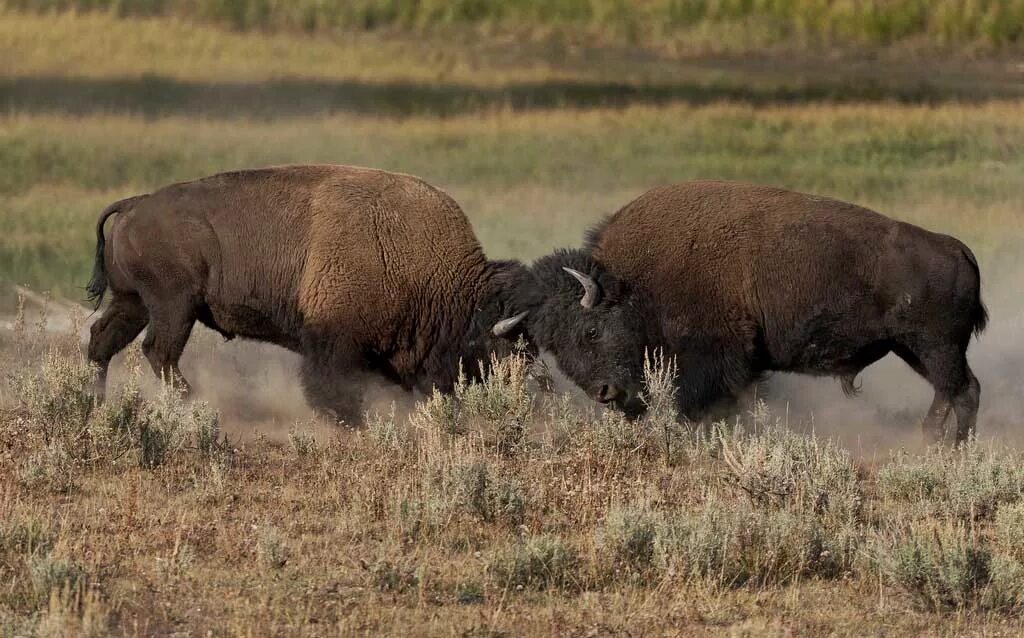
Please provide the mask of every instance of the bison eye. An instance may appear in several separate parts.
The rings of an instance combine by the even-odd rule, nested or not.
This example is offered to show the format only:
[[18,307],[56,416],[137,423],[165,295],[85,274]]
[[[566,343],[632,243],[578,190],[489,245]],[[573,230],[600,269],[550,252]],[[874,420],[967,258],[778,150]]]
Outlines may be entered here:
[[593,342],[597,341],[600,335],[598,329],[593,327],[587,329],[586,333],[586,337],[588,341]]

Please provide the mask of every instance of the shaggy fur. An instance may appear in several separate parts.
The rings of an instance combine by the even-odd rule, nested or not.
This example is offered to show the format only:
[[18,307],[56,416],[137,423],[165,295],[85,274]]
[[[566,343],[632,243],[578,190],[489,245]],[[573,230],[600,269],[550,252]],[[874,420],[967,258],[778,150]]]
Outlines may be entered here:
[[[311,405],[351,422],[359,419],[361,398],[352,375],[375,372],[407,388],[450,390],[457,376],[460,358],[470,371],[493,350],[503,354],[520,330],[496,339],[489,331],[496,321],[514,314],[511,290],[529,275],[518,262],[488,262],[461,208],[449,196],[414,177],[363,168],[323,165],[278,167],[225,173],[168,187],[116,203],[102,213],[98,223],[95,273],[87,290],[98,306],[109,284],[114,299],[93,327],[88,355],[101,368],[100,393],[109,360],[149,325],[142,348],[154,371],[184,384],[177,363],[196,320],[230,338],[237,336],[274,343],[304,355],[303,380]],[[103,223],[113,215],[107,238]]]
[[[628,390],[617,402],[636,412],[641,408],[632,400],[640,385],[639,367],[645,346],[662,347],[679,363],[678,400],[682,415],[704,419],[770,370],[840,377],[846,392],[855,393],[858,372],[893,351],[933,385],[936,395],[924,425],[930,437],[941,438],[949,411],[957,414],[956,440],[964,440],[974,428],[981,389],[964,356],[972,334],[982,332],[988,318],[980,297],[980,277],[974,254],[959,241],[841,201],[757,185],[702,180],[653,189],[621,209],[588,235],[583,251],[562,251],[539,261],[533,270],[546,297],[533,302],[529,329],[541,346],[554,352],[569,376],[584,388],[612,386]],[[559,268],[562,264],[584,271],[613,293],[589,311],[579,306],[580,286]],[[565,298],[575,283],[576,304]],[[582,331],[595,332],[601,335],[587,341]]]

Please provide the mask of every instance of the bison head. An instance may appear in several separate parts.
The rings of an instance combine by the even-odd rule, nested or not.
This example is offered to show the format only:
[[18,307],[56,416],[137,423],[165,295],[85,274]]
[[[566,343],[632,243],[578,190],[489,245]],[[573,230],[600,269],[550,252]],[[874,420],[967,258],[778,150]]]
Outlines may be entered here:
[[606,270],[594,259],[580,250],[558,252],[538,260],[532,267],[536,296],[525,306],[530,308],[528,322],[530,334],[540,347],[552,353],[563,371],[592,398],[601,403],[614,405],[633,416],[643,413],[644,406],[640,398],[643,380],[644,349],[650,344],[642,296]]

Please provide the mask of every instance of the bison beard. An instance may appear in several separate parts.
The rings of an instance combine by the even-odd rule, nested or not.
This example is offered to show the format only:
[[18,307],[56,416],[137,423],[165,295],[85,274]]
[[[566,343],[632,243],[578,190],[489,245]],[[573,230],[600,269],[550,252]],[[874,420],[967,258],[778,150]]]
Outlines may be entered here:
[[708,181],[655,188],[627,205],[590,233],[583,250],[559,251],[533,264],[534,291],[521,305],[531,308],[528,328],[539,346],[552,352],[569,377],[599,400],[598,388],[624,388],[614,403],[636,414],[644,408],[636,398],[642,379],[641,366],[646,348],[660,347],[678,363],[677,397],[680,414],[694,420],[718,417],[747,386],[774,370],[837,376],[848,393],[856,392],[855,378],[862,370],[892,351],[934,387],[934,399],[922,424],[927,437],[942,440],[950,411],[957,415],[956,441],[963,441],[974,431],[981,389],[965,358],[971,337],[984,329],[988,317],[980,297],[980,274],[973,253],[961,242],[841,201],[756,185]]
[[[362,398],[358,376],[378,374],[406,388],[449,390],[457,378],[460,360],[469,363],[506,353],[523,330],[524,312],[516,312],[514,290],[531,278],[519,262],[488,262],[463,212],[449,196],[414,177],[363,168],[321,165],[280,167],[232,172],[171,186],[112,204],[98,218],[95,269],[87,291],[98,307],[109,286],[113,300],[92,327],[88,356],[99,368],[97,394],[102,398],[109,361],[148,327],[142,348],[155,373],[189,390],[177,364],[196,320],[230,338],[238,336],[277,344],[303,355],[302,380],[309,402],[321,412],[352,423],[360,419]],[[103,228],[109,217],[115,217],[106,236]]]

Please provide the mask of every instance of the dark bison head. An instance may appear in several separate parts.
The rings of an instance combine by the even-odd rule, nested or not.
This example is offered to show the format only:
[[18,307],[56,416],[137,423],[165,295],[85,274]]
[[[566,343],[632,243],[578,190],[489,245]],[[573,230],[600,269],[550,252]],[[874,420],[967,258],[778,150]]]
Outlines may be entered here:
[[651,344],[641,295],[604,269],[598,262],[582,251],[563,250],[540,259],[531,268],[534,278],[534,297],[523,306],[530,308],[528,322],[530,334],[539,347],[552,353],[565,374],[597,402],[616,405],[628,414],[635,416],[643,412],[644,406],[640,398],[643,380],[644,349]]

